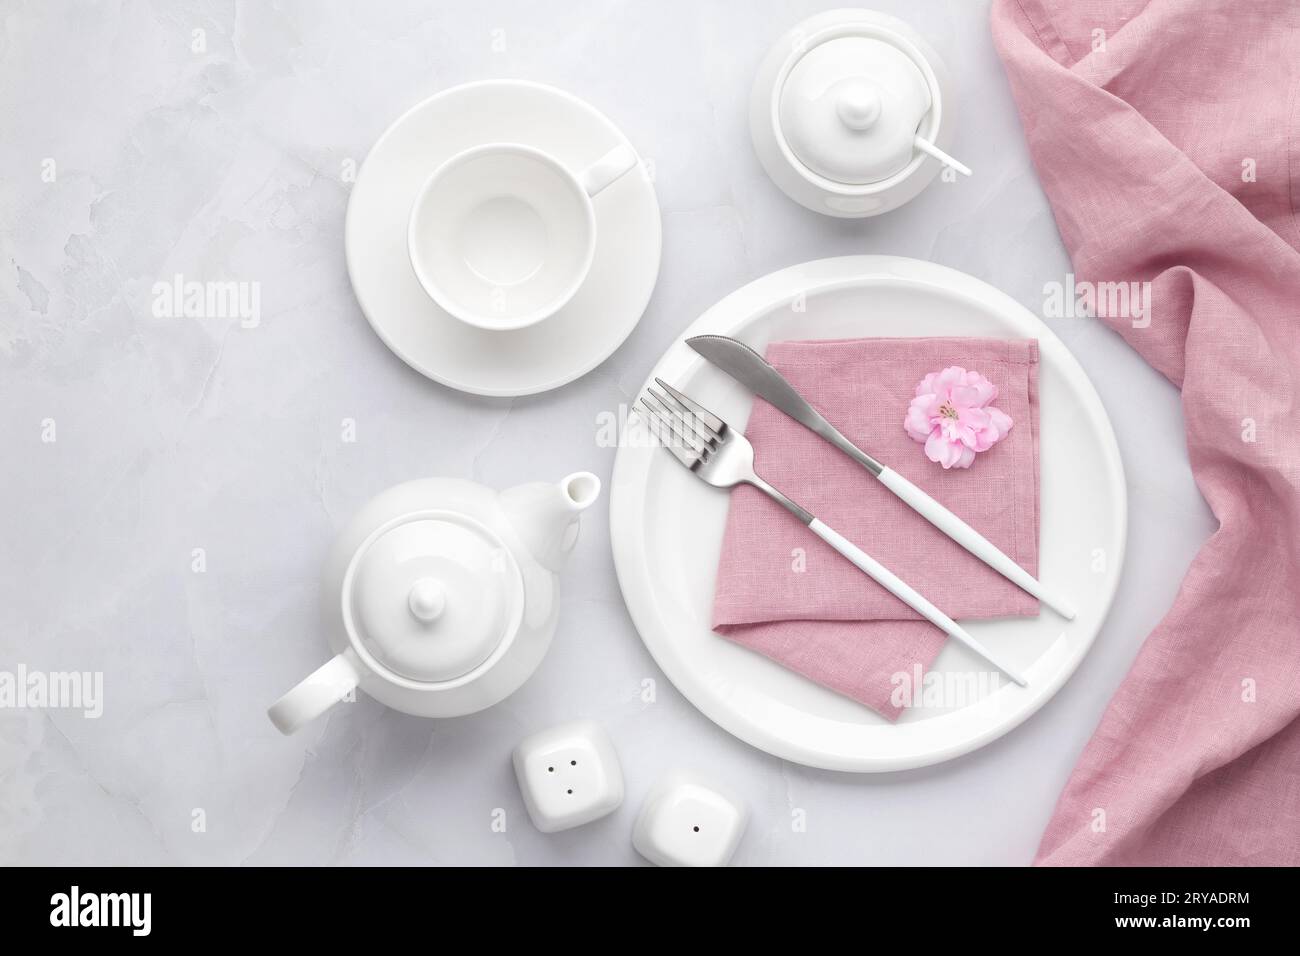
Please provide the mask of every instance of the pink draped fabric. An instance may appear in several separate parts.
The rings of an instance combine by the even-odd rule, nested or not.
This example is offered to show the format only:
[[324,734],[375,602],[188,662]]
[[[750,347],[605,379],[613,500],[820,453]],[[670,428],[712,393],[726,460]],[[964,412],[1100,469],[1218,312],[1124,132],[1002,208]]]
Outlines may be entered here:
[[1300,225],[1295,212],[1300,189],[1300,3],[1284,0],[994,0],[992,24],[1036,166],[1080,282],[1150,281],[1150,320],[1115,314],[1104,320],[1182,391],[1190,467],[1220,526],[1196,557],[1171,610],[1145,643],[1079,761],[1042,840],[1039,864],[1300,865]]

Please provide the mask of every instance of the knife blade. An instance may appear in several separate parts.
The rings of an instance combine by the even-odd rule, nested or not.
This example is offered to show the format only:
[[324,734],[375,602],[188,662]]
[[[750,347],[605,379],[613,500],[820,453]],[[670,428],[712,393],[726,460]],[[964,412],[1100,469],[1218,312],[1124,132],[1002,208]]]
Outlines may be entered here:
[[785,378],[756,351],[738,340],[719,335],[706,334],[687,339],[686,343],[700,355],[787,415],[819,435],[862,464],[876,477],[885,469],[883,465],[851,442],[795,390]]
[[978,532],[911,482],[855,445],[806,400],[762,355],[744,343],[722,335],[706,334],[687,339],[685,343],[708,361],[788,416],[811,430],[861,464],[881,483],[944,534],[1008,579],[1067,619],[1073,619],[1077,612],[1068,600],[1050,591]]

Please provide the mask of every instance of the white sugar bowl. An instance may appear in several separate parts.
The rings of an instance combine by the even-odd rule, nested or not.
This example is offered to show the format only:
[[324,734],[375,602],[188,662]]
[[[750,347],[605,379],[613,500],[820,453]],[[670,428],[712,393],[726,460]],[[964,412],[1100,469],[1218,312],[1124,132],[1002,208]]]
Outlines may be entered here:
[[843,218],[869,217],[893,210],[919,194],[945,166],[969,176],[970,170],[947,154],[954,135],[951,83],[941,59],[911,27],[896,18],[870,10],[842,9],[819,14],[795,26],[774,45],[760,66],[751,97],[750,123],[755,150],[767,173],[786,194],[812,211]]

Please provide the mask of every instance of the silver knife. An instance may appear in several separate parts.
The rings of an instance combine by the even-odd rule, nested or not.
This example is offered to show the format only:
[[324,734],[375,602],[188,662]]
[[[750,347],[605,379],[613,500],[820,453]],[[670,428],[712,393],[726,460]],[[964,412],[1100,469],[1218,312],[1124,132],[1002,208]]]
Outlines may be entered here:
[[721,335],[702,335],[687,339],[686,343],[700,355],[788,416],[811,430],[858,462],[896,496],[951,539],[1018,586],[1067,619],[1073,619],[1077,612],[1068,600],[1054,594],[973,528],[908,480],[856,446],[796,391],[786,379],[758,353],[742,342]]

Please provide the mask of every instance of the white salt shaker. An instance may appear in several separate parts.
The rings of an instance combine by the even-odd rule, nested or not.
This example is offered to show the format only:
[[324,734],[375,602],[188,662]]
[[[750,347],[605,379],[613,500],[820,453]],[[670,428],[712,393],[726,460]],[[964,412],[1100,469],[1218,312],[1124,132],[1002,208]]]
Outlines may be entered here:
[[747,823],[747,809],[738,796],[725,789],[690,772],[678,769],[670,772],[652,789],[643,804],[634,827],[633,844],[638,853],[658,866],[683,866],[710,867],[727,865],[739,844]]

